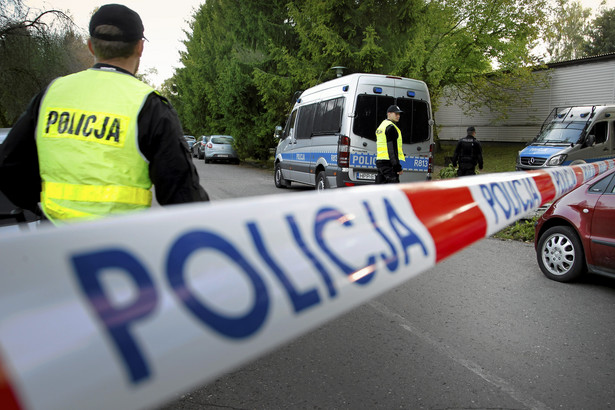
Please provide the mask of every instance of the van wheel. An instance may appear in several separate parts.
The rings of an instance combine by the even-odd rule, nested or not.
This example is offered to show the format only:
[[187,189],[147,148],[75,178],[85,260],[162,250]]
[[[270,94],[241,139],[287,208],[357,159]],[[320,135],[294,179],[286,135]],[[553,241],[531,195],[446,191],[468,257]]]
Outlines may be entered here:
[[324,190],[329,188],[326,177],[324,171],[320,171],[317,175],[316,182],[316,190],[319,192],[323,192]]
[[284,179],[282,172],[281,167],[279,163],[275,163],[274,174],[274,182],[276,187],[279,188],[286,188],[290,187],[291,183],[288,181]]

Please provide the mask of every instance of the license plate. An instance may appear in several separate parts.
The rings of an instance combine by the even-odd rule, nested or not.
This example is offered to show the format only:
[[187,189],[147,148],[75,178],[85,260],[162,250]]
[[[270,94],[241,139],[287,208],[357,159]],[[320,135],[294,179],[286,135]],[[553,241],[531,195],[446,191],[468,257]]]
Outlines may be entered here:
[[357,179],[366,180],[375,180],[376,178],[376,174],[374,173],[356,173]]
[[226,158],[230,155],[224,154],[219,154],[218,156],[224,158]]

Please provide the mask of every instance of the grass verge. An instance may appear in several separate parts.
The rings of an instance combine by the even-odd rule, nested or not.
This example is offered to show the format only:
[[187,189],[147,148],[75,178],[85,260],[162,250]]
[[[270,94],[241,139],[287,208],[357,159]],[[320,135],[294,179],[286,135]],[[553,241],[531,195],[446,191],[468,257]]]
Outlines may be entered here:
[[[514,171],[518,152],[527,146],[525,143],[504,143],[482,142],[484,168],[481,173],[505,172]],[[441,148],[434,154],[434,163],[438,166],[447,166],[447,158],[452,158],[456,144],[456,142],[441,142]]]
[[[516,159],[519,151],[523,149],[526,145],[525,143],[481,143],[483,150],[483,156],[484,168],[480,173],[510,172],[515,171]],[[505,228],[493,235],[494,238],[520,241],[530,243],[534,241],[534,227],[538,216],[531,219],[519,221]],[[452,157],[456,143],[454,142],[446,142],[441,144],[441,149],[434,156],[434,161],[435,165],[445,167],[440,170],[439,174],[434,175],[435,178],[452,178],[456,177],[456,170],[447,164],[447,159]]]
[[531,219],[523,220],[519,221],[509,226],[494,234],[493,237],[500,239],[504,239],[520,241],[528,243],[533,243],[534,239],[534,229],[536,221],[538,217],[535,217]]

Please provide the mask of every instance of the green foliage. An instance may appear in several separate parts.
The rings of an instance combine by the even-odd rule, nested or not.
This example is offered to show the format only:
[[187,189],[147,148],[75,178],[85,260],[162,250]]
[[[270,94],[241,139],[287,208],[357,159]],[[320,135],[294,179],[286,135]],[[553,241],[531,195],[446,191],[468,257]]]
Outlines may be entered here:
[[[272,137],[274,126],[283,124],[293,103],[295,92],[334,78],[333,65],[346,67],[346,73],[367,72],[404,76],[424,80],[430,88],[433,103],[447,86],[472,85],[472,97],[483,94],[498,96],[497,87],[515,87],[533,62],[529,52],[543,27],[546,0],[454,0],[443,2],[420,0],[252,0],[207,0],[194,14],[181,59],[184,66],[176,71],[171,84],[165,87],[180,115],[184,126],[191,134],[229,133],[235,136],[240,156],[265,159],[276,142]],[[493,63],[503,70],[486,82],[484,74],[491,73]],[[506,82],[512,75],[517,79]]]
[[453,167],[451,163],[449,165],[443,168],[439,171],[439,178],[441,179],[445,179],[456,178],[457,176],[457,168]]
[[[484,168],[480,173],[509,172],[515,171],[515,166],[518,152],[526,147],[526,143],[488,143],[482,142]],[[442,144],[441,148],[434,154],[434,163],[438,166],[444,166],[446,162],[445,157],[452,157],[455,148],[455,144]],[[480,134],[476,136],[480,141]],[[480,128],[477,132],[480,133]]]
[[585,34],[589,26],[589,19],[591,12],[591,8],[583,8],[581,3],[576,1],[569,2],[569,0],[557,0],[554,10],[553,22],[546,31],[545,35],[547,51],[551,58],[551,62],[556,62],[569,60],[582,57],[586,41]]
[[589,40],[585,45],[585,50],[586,55],[598,55],[608,53],[615,52],[615,8],[608,10],[603,10],[602,14],[596,17],[592,24],[589,27],[588,32]]
[[25,7],[21,0],[0,1],[0,127],[10,127],[18,118],[34,95],[39,92],[54,78],[81,70],[90,66],[93,60],[82,37],[74,31],[74,26],[70,18],[60,11],[38,11]]
[[[269,155],[269,147],[274,146],[273,126],[282,120],[281,109],[273,104],[273,99],[259,92],[260,82],[281,83],[263,74],[275,71],[275,60],[270,56],[269,49],[273,44],[292,41],[285,35],[289,25],[285,20],[283,1],[252,1],[214,0],[205,2],[194,16],[186,42],[186,52],[180,57],[184,66],[176,71],[172,84],[164,87],[173,94],[171,101],[177,109],[185,129],[194,135],[229,134],[235,137],[238,152],[243,157],[262,158]],[[285,93],[284,98],[288,101],[289,95]]]
[[505,228],[493,235],[495,237],[501,239],[505,239],[521,241],[526,242],[533,242],[534,240],[535,231],[534,228],[538,217],[534,217],[531,219],[521,220]]

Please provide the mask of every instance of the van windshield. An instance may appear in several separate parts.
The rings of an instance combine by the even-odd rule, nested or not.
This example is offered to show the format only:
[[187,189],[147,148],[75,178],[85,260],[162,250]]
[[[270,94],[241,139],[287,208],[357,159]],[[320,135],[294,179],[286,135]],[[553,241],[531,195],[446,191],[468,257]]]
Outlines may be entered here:
[[386,110],[390,105],[397,104],[403,112],[398,125],[402,133],[403,144],[410,144],[428,141],[430,137],[429,119],[430,119],[428,102],[407,98],[396,98],[387,96],[383,96],[363,94],[357,97],[355,116],[353,128],[354,134],[367,139],[374,141],[376,140],[375,131],[383,120],[386,119]]
[[582,132],[587,122],[568,122],[564,123],[558,122],[552,122],[546,126],[536,139],[534,143],[578,143]]

